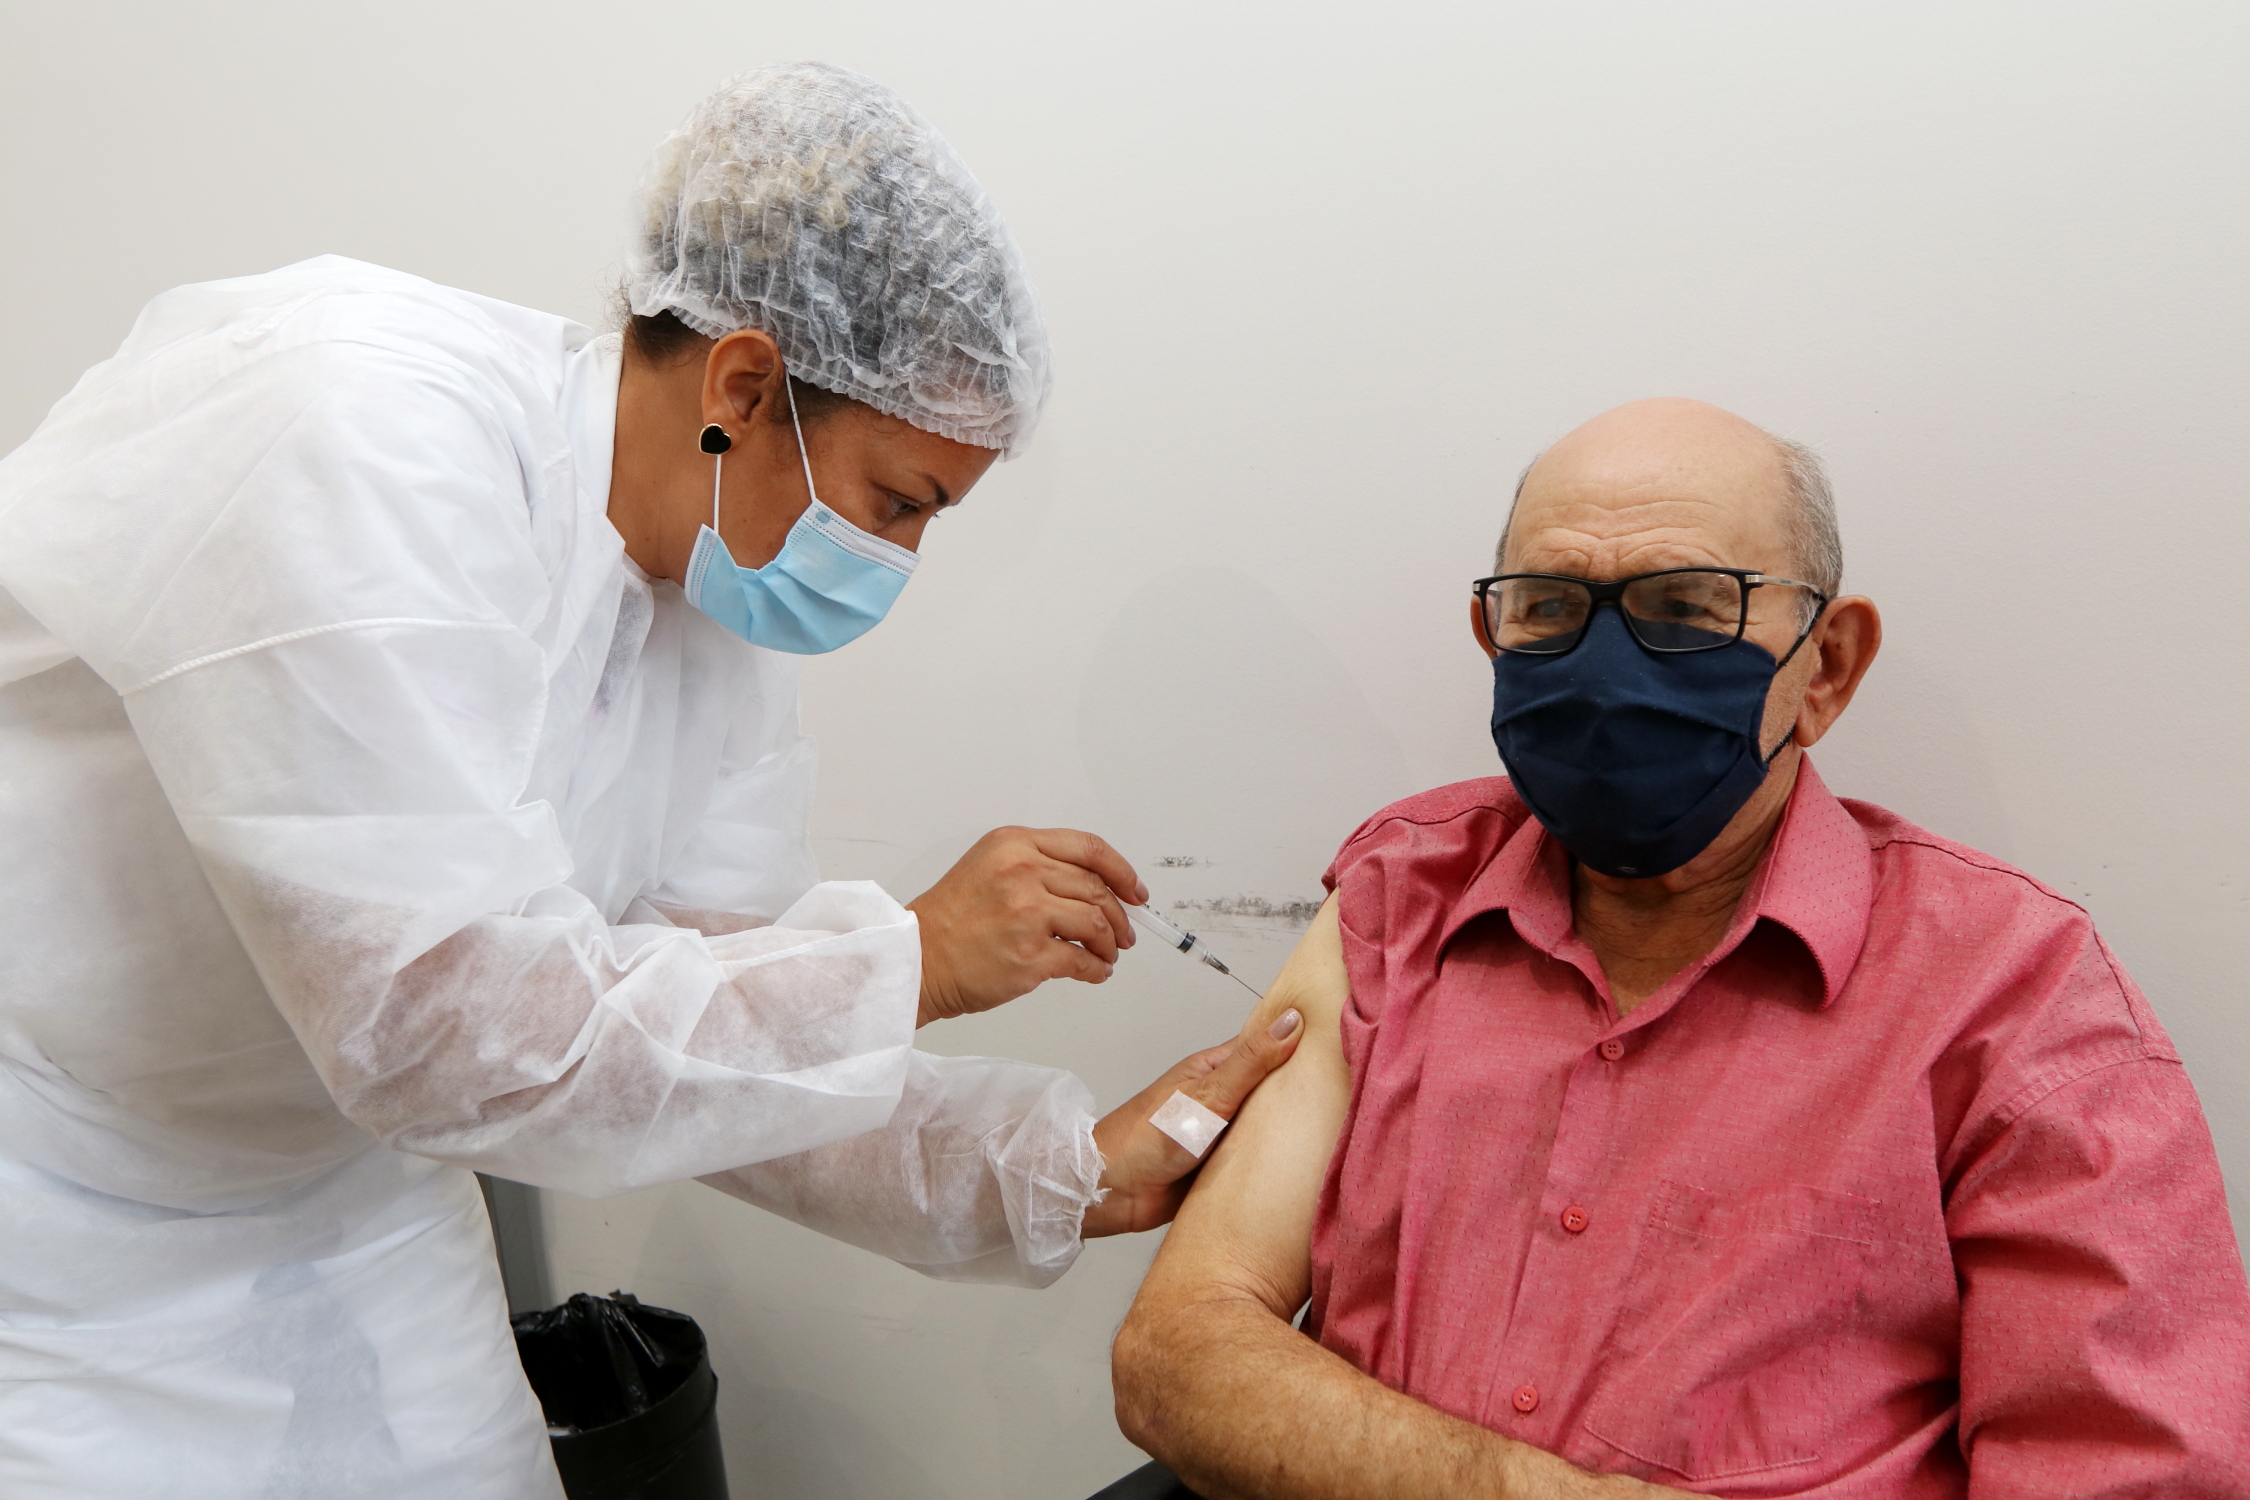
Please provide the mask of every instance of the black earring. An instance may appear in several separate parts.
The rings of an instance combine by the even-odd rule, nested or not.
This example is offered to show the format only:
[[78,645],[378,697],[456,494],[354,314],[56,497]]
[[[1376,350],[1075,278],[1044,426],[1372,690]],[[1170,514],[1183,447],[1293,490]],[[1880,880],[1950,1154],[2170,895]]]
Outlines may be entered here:
[[732,439],[725,429],[717,423],[706,425],[699,435],[699,448],[703,453],[716,456],[729,451],[732,445]]

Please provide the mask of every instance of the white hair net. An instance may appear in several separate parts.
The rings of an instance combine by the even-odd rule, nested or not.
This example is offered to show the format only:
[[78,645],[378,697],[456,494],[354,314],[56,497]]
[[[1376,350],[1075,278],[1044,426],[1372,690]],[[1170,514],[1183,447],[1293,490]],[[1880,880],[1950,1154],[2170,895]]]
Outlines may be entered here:
[[656,152],[643,184],[640,236],[628,263],[627,296],[633,314],[671,313],[690,328],[713,338],[747,327],[770,333],[793,375],[948,438],[1012,455],[1027,443],[1052,383],[1047,335],[1017,248],[981,188],[945,139],[895,93],[868,78],[825,64],[799,63],[757,69],[734,78],[701,103]]

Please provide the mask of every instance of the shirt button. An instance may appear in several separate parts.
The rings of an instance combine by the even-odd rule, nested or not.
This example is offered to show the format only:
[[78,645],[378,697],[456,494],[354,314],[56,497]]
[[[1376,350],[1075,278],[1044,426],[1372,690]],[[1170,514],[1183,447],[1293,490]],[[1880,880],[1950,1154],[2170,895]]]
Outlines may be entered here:
[[1582,1233],[1590,1224],[1590,1218],[1584,1207],[1573,1205],[1565,1209],[1561,1215],[1561,1223],[1566,1230],[1573,1234]]
[[1624,1055],[1625,1045],[1620,1039],[1610,1039],[1602,1042],[1598,1049],[1600,1056],[1608,1061],[1615,1062]]
[[1513,1392],[1511,1400],[1516,1410],[1527,1414],[1535,1410],[1539,1403],[1539,1394],[1534,1385],[1527,1383],[1520,1386]]

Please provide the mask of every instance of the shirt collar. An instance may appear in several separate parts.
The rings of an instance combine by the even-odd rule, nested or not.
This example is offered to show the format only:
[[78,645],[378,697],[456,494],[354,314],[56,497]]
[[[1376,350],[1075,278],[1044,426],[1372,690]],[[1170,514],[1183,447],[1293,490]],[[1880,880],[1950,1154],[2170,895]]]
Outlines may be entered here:
[[580,486],[597,510],[606,511],[609,498],[622,363],[622,335],[614,332],[591,339],[572,354],[566,365],[558,406],[564,424]]
[[1833,1002],[1849,980],[1865,941],[1874,891],[1874,859],[1865,831],[1827,788],[1808,757],[1802,759],[1788,810],[1767,859],[1757,914],[1792,931],[1811,953],[1823,974],[1823,1007]]
[[[1832,1004],[1847,982],[1865,941],[1874,885],[1873,857],[1861,827],[1826,787],[1808,757],[1803,758],[1782,823],[1744,898],[1747,912],[1739,912],[1715,957],[1736,945],[1757,920],[1771,921],[1797,938],[1815,961],[1822,979],[1822,1007]],[[1444,924],[1441,946],[1472,919],[1493,911],[1506,911],[1519,936],[1552,956],[1573,940],[1569,860],[1561,845],[1529,814],[1467,887]]]

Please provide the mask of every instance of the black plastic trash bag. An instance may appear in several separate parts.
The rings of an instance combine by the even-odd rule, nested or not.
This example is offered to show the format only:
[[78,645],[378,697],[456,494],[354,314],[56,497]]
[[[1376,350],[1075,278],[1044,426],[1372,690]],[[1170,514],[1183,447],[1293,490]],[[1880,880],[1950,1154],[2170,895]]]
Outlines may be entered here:
[[716,1384],[701,1331],[691,1317],[645,1304],[621,1291],[606,1298],[581,1292],[552,1310],[522,1314],[512,1320],[521,1361],[546,1416],[557,1467],[569,1500],[728,1500],[715,1408]]
[[1159,1463],[1152,1462],[1098,1492],[1089,1500],[1200,1500],[1170,1470]]

